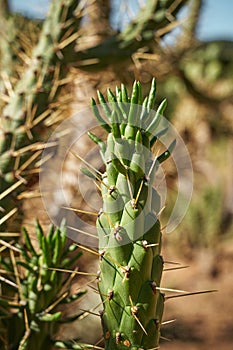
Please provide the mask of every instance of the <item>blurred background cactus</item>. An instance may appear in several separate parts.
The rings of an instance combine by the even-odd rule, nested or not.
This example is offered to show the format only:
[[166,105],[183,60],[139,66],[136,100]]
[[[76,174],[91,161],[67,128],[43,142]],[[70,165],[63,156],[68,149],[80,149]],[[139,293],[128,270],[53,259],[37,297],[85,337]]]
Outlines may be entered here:
[[70,317],[63,318],[61,306],[76,300],[82,296],[85,292],[84,290],[78,290],[71,294],[71,285],[76,273],[75,268],[73,274],[66,274],[59,272],[71,268],[80,256],[80,252],[75,254],[72,258],[71,252],[77,249],[76,245],[66,245],[67,239],[65,227],[55,229],[52,225],[46,236],[38,222],[36,225],[36,245],[32,243],[32,233],[29,233],[24,227],[23,234],[24,244],[16,244],[13,245],[2,242],[3,246],[1,250],[4,254],[1,258],[0,262],[1,270],[1,290],[0,303],[1,307],[0,318],[1,329],[0,334],[0,343],[2,349],[52,349],[53,345],[56,341],[55,336],[57,332],[58,325],[62,323],[71,322],[80,317],[82,313],[74,314]]
[[[122,1],[117,4],[113,1],[77,1],[66,0],[52,1],[48,15],[42,19],[30,19],[23,14],[13,14],[11,1],[0,0],[1,21],[0,26],[0,110],[0,190],[1,288],[1,327],[0,338],[2,349],[11,349],[10,344],[17,345],[25,327],[12,343],[7,335],[8,320],[19,320],[20,328],[26,326],[20,315],[29,306],[11,307],[5,301],[7,294],[12,302],[20,303],[17,286],[27,280],[31,270],[25,267],[19,280],[14,265],[13,253],[17,265],[19,260],[28,263],[20,248],[16,244],[23,246],[28,255],[32,254],[21,233],[23,224],[27,229],[31,239],[35,240],[34,219],[38,218],[46,232],[49,221],[41,200],[38,188],[38,177],[41,154],[47,139],[56,125],[76,111],[88,106],[90,97],[95,95],[96,88],[104,91],[108,87],[113,88],[122,81],[128,88],[135,79],[141,80],[147,94],[152,77],[156,77],[158,87],[158,102],[166,96],[169,102],[166,115],[181,134],[191,154],[195,176],[193,201],[187,216],[174,235],[165,237],[164,250],[171,257],[182,250],[183,258],[178,254],[178,260],[189,266],[190,258],[195,271],[200,277],[198,285],[192,271],[179,273],[183,281],[177,276],[175,281],[167,276],[169,284],[182,285],[187,289],[212,288],[213,283],[220,284],[225,291],[229,290],[231,281],[229,274],[233,253],[231,249],[233,205],[232,164],[232,144],[231,137],[233,132],[232,99],[233,86],[231,77],[233,49],[232,41],[226,39],[203,42],[197,39],[198,20],[206,4],[204,0],[177,1],[173,0]],[[207,310],[208,318],[202,311],[203,324],[189,316],[191,322],[198,335],[196,340],[201,339],[200,349],[216,347],[216,339],[221,342],[223,350],[231,349],[229,332],[231,321],[224,312],[223,293],[219,292],[219,297],[213,296],[213,304],[203,297],[202,310]],[[83,201],[76,188],[78,172],[72,156],[65,165],[66,174],[65,185],[73,206],[78,208]],[[163,214],[165,223],[172,208],[176,183],[175,170],[170,162],[167,167],[167,179],[170,200]],[[167,336],[185,340],[185,334],[189,334],[186,319],[178,335],[169,324]],[[219,322],[225,325],[224,329],[216,324],[213,305],[219,305]],[[88,270],[90,257],[78,259],[78,264]],[[77,339],[76,326],[62,339]],[[168,317],[176,317],[177,311],[168,303]],[[176,36],[169,37],[169,33],[179,25],[180,30]],[[100,338],[99,327],[91,341]],[[59,295],[62,284],[53,284]],[[202,328],[209,332],[209,341],[201,331]],[[81,146],[86,149],[91,148],[89,141]],[[68,239],[62,252],[72,244]],[[89,341],[83,331],[79,338]],[[38,256],[45,253],[42,248],[37,251]],[[43,304],[40,310],[46,310],[49,304]],[[177,310],[182,310],[182,305],[177,302]],[[71,348],[71,343],[67,342],[63,347]],[[62,281],[67,277],[60,271]],[[175,349],[174,345],[169,344],[170,349]],[[168,345],[161,344],[165,350]]]

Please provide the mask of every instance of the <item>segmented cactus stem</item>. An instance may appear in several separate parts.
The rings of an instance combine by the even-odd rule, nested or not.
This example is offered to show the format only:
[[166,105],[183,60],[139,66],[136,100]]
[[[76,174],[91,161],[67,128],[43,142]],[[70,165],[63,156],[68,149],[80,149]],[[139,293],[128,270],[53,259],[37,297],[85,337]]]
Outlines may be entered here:
[[[106,143],[89,133],[90,138],[100,146],[101,154],[105,164],[106,171],[99,180],[103,201],[103,208],[100,210],[96,224],[99,238],[100,264],[100,273],[98,281],[98,285],[104,309],[102,316],[103,333],[105,341],[105,349],[152,349],[158,348],[165,298],[160,285],[163,268],[163,259],[161,255],[161,229],[156,210],[159,206],[156,202],[159,197],[153,186],[153,180],[158,164],[164,161],[168,158],[175,146],[175,140],[167,150],[156,158],[150,150],[159,136],[155,134],[167,101],[162,102],[157,111],[153,111],[156,91],[156,83],[153,78],[148,98],[142,101],[142,90],[140,82],[135,82],[130,97],[124,85],[116,89],[116,96],[108,89],[108,105],[102,94],[98,91],[98,98],[105,116],[101,116],[94,100],[92,104],[95,117],[108,134]],[[87,174],[92,178],[94,174]]]
[[54,103],[61,89],[65,82],[64,78],[67,74],[68,64],[73,58],[74,47],[77,36],[77,31],[82,15],[82,10],[78,2],[73,0],[60,0],[52,2],[49,14],[44,23],[37,46],[33,50],[30,66],[25,71],[16,85],[14,91],[9,97],[9,102],[3,110],[1,116],[0,139],[0,186],[1,198],[0,223],[5,223],[10,216],[14,214],[18,201],[17,195],[24,189],[30,173],[29,169],[33,172],[36,163],[44,147],[42,143],[36,142],[44,138],[40,136],[45,130],[43,126],[44,121],[50,117],[57,109]]
[[7,345],[9,342],[12,349],[24,350],[40,350],[53,348],[53,338],[57,329],[58,322],[67,323],[78,318],[81,313],[76,314],[71,317],[64,317],[62,311],[58,309],[59,305],[70,303],[80,298],[86,292],[83,290],[79,290],[75,293],[71,294],[72,277],[68,274],[61,273],[64,271],[67,272],[78,259],[81,252],[71,253],[78,249],[76,244],[67,245],[67,239],[66,230],[63,225],[59,228],[51,227],[47,235],[38,222],[36,228],[37,247],[34,246],[33,239],[26,229],[23,229],[23,237],[26,244],[14,246],[6,243],[7,250],[9,249],[9,256],[5,255],[0,257],[1,278],[0,311],[0,326],[1,332],[0,347],[2,342]]

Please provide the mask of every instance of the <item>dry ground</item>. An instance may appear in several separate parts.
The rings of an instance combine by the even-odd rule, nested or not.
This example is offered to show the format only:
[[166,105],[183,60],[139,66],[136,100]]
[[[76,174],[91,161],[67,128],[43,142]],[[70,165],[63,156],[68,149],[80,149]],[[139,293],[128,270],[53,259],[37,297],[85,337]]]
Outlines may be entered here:
[[[176,254],[176,260],[185,265],[191,266],[186,269],[174,272],[166,272],[163,281],[163,285],[184,289],[190,291],[196,291],[208,289],[217,289],[218,291],[214,293],[186,297],[167,300],[165,304],[165,311],[164,320],[177,319],[174,323],[163,327],[163,336],[172,340],[161,342],[161,350],[177,350],[182,348],[186,350],[205,350],[210,349],[233,350],[233,275],[232,271],[233,263],[233,239],[225,241],[217,247],[215,251],[203,250],[195,253],[192,260],[190,261]],[[174,253],[170,248],[165,247],[164,252],[164,256],[169,260],[174,260]]]

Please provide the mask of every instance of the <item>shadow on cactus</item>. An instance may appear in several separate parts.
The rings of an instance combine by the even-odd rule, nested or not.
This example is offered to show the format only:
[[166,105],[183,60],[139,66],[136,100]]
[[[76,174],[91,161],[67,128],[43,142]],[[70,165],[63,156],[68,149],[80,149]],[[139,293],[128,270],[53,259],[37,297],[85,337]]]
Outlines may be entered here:
[[53,338],[58,328],[59,324],[73,321],[80,317],[82,312],[71,317],[64,318],[62,315],[61,306],[76,300],[82,296],[86,291],[80,290],[75,294],[71,295],[70,288],[76,272],[75,270],[72,275],[59,272],[59,268],[63,271],[73,266],[73,265],[81,255],[80,251],[74,254],[70,254],[77,249],[77,244],[67,245],[66,227],[57,228],[51,227],[46,236],[38,222],[36,226],[37,248],[32,243],[32,239],[29,235],[26,229],[23,229],[24,245],[17,244],[13,246],[7,243],[0,249],[6,254],[1,256],[0,261],[1,275],[0,314],[0,322],[1,326],[0,335],[0,349],[25,350],[36,349],[34,350],[52,349],[55,342]]

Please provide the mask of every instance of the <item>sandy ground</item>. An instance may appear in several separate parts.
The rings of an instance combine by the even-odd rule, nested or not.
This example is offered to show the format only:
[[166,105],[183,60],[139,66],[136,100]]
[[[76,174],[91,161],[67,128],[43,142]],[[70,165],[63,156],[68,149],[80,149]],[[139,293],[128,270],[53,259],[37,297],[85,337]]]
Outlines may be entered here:
[[[175,319],[177,320],[173,323],[165,325],[161,334],[172,341],[161,341],[161,350],[176,350],[180,349],[193,350],[205,350],[210,349],[233,350],[233,275],[232,271],[233,263],[233,239],[220,244],[215,251],[203,250],[195,253],[192,260],[182,259],[176,255],[176,260],[185,265],[191,266],[186,269],[173,272],[166,272],[163,281],[163,285],[175,288],[179,288],[191,291],[196,291],[217,289],[217,292],[206,294],[171,299],[166,301],[165,308],[164,320]],[[168,260],[174,259],[174,253],[165,248],[164,254]]]

